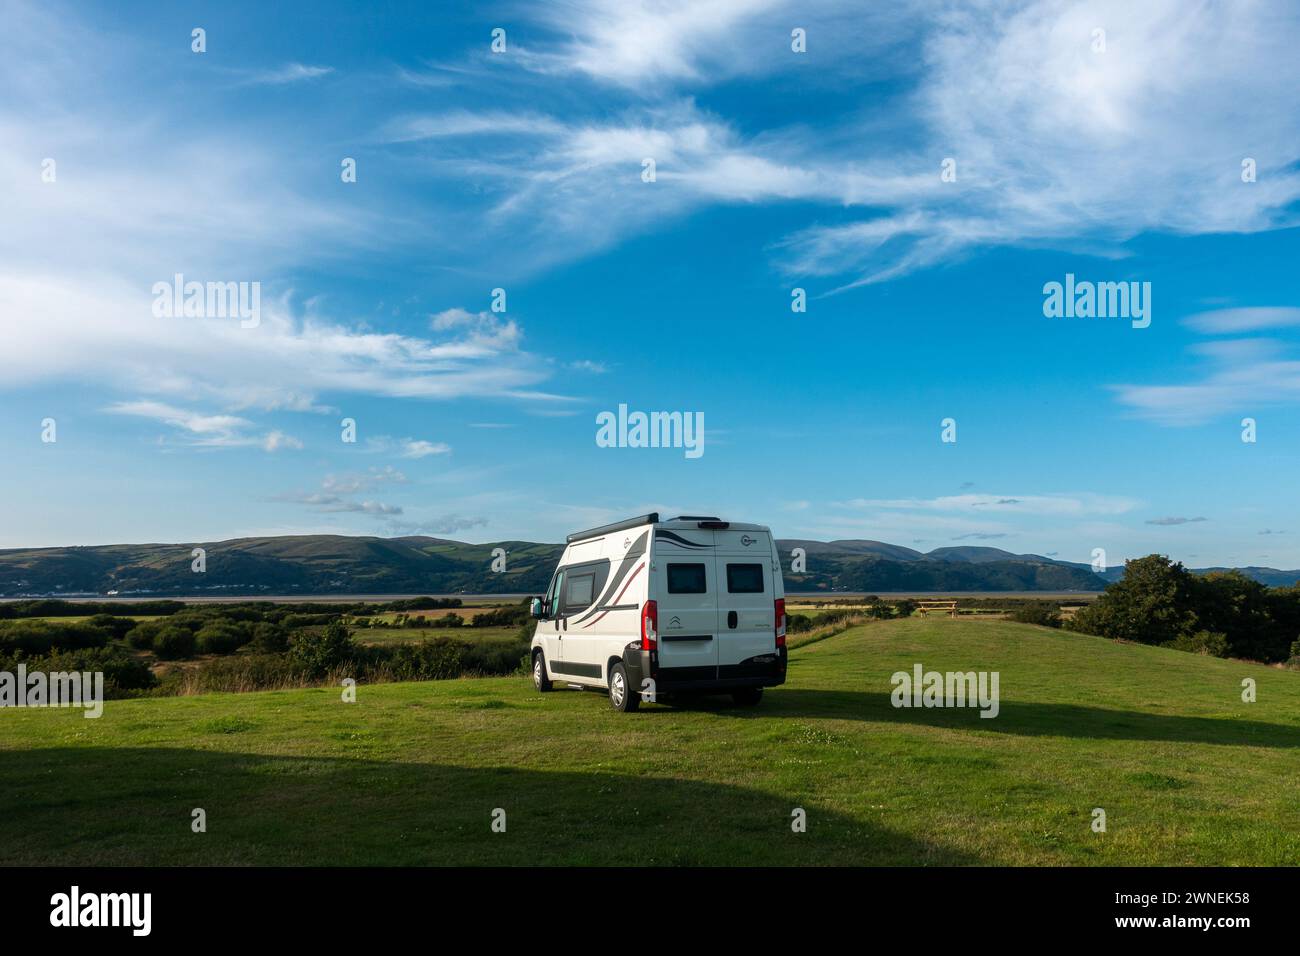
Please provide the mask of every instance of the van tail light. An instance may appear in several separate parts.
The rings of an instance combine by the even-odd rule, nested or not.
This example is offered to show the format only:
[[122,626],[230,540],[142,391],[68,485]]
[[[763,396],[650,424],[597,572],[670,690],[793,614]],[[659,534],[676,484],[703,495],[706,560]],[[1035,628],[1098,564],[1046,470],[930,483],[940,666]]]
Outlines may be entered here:
[[649,599],[642,608],[641,619],[641,646],[643,650],[652,651],[657,650],[657,602]]
[[775,634],[776,646],[779,648],[786,646],[786,626],[785,599],[775,599]]

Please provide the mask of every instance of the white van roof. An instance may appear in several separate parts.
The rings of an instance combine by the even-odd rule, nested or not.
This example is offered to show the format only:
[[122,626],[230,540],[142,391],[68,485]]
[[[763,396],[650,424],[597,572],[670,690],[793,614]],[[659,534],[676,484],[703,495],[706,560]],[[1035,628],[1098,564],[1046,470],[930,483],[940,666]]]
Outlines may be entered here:
[[674,530],[685,530],[702,528],[716,530],[726,529],[756,532],[769,532],[768,528],[763,525],[725,521],[715,516],[685,515],[661,520],[659,513],[650,513],[569,535],[566,538],[566,545],[628,529],[647,525]]

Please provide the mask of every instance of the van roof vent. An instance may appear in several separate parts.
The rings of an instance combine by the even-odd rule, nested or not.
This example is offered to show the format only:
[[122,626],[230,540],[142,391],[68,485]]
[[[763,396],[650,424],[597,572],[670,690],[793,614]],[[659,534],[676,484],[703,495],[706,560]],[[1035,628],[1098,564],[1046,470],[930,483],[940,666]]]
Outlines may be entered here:
[[716,516],[682,515],[672,520],[693,521],[711,521],[716,522],[721,520]]

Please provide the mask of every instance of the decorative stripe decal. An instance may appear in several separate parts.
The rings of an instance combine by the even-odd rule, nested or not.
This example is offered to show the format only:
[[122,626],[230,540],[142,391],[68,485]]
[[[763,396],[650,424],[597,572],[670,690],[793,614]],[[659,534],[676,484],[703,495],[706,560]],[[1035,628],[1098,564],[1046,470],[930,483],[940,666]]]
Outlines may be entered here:
[[672,532],[660,529],[656,531],[656,540],[662,539],[675,545],[693,550],[707,549],[715,547],[714,545],[690,541]]
[[596,603],[583,615],[574,619],[573,624],[581,623],[600,611],[605,610],[610,602],[610,596],[628,574],[635,562],[641,559],[646,551],[646,544],[650,531],[646,531],[629,547],[616,572],[608,582],[604,593]]
[[[627,590],[636,576],[646,564],[640,563],[628,578],[623,588],[614,600],[617,602]],[[593,620],[583,625],[584,628],[590,627],[616,608],[608,607],[597,617]]]

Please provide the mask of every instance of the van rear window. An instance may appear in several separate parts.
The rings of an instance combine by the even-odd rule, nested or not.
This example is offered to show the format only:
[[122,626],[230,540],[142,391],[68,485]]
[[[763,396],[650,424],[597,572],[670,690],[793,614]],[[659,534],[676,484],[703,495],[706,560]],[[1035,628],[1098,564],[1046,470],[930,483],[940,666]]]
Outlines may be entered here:
[[727,571],[728,593],[764,593],[763,568],[761,564],[727,564]]
[[701,563],[669,563],[667,567],[668,581],[668,592],[672,594],[701,594],[707,592],[705,565]]

